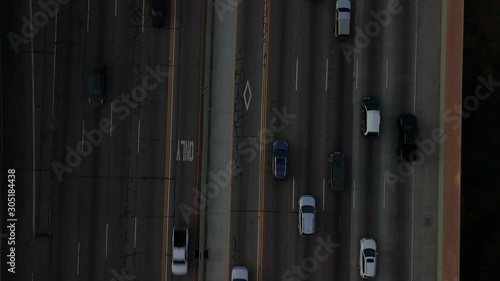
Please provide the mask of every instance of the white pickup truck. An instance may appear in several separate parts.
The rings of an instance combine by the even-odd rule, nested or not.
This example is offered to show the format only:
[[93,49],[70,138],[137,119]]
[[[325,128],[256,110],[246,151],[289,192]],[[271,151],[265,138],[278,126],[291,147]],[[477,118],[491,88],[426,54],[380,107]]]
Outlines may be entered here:
[[188,246],[189,236],[187,227],[174,227],[173,232],[172,242],[173,246],[172,257],[172,267],[171,265],[172,274],[177,275],[183,275],[187,274],[188,270]]

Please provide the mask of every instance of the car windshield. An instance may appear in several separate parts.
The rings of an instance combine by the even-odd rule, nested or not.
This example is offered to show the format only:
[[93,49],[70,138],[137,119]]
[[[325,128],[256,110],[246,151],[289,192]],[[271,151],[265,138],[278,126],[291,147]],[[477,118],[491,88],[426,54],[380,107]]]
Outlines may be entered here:
[[163,11],[158,9],[159,10],[155,9],[152,9],[152,15],[157,16],[163,16]]
[[233,281],[246,281],[248,280],[242,279],[233,279]]
[[374,257],[375,255],[375,250],[373,249],[365,249],[364,252],[365,256],[370,257]]
[[180,265],[185,264],[185,261],[183,260],[173,260],[173,263],[176,264]]
[[302,208],[302,212],[305,213],[314,213],[314,207],[310,206],[303,206]]
[[347,12],[351,11],[347,8],[339,8],[339,10],[338,8],[339,12]]

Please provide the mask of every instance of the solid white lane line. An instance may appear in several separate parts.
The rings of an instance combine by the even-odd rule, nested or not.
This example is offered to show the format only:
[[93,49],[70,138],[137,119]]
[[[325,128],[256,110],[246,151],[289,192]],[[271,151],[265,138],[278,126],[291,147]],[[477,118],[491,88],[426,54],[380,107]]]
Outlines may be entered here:
[[136,244],[137,230],[137,215],[135,215],[134,222],[134,249],[136,248]]
[[355,72],[355,88],[357,91],[358,87],[358,63],[359,61],[356,57]]
[[115,0],[115,4],[114,15],[117,16],[117,0]]
[[[51,127],[52,133],[54,130],[54,110],[56,91],[56,72],[57,50],[57,13],[58,9],[56,9],[56,18],[54,26],[54,74],[52,77],[52,99],[51,120]],[[49,214],[53,213],[52,212],[52,196],[50,196],[49,199]],[[52,216],[49,216],[49,217],[48,223],[49,229],[52,224]],[[52,187],[50,187],[50,190],[52,190]]]
[[138,127],[137,142],[137,154],[139,154],[140,142],[140,132],[141,126],[141,122],[139,119],[138,123]]
[[296,60],[296,64],[295,79],[295,89],[297,92],[298,84],[298,68],[299,62],[297,58]]
[[295,192],[295,178],[293,178],[292,183],[292,210],[294,210],[295,204],[295,198],[294,200],[295,196],[294,198]]
[[56,78],[56,67],[57,47],[57,30],[58,14],[58,10],[56,10],[55,17],[55,26],[54,31],[55,33],[54,46],[53,50],[54,52],[53,69],[54,67],[53,74],[53,86],[52,105],[52,110],[51,114],[52,118],[52,131],[54,128],[54,110],[55,98]]
[[90,0],[88,0],[87,3],[88,4],[87,7],[87,32],[89,32],[89,28],[90,14]]
[[354,177],[353,179],[353,188],[352,199],[352,203],[353,209],[355,209],[355,205],[356,201],[355,202],[356,192],[356,182]]
[[388,89],[388,84],[389,74],[388,69],[389,71],[389,59],[387,59],[386,64],[386,89]]
[[414,84],[413,103],[413,112],[415,115],[416,107],[416,97],[417,77],[417,62],[418,42],[418,0],[416,0],[416,16],[415,35],[415,40],[414,59]]
[[144,25],[145,9],[145,0],[143,0],[142,13],[142,33],[144,33]]
[[110,137],[112,136],[113,126],[113,109],[112,111],[113,106],[113,102],[111,102],[110,107]]
[[[414,210],[415,205],[414,201],[415,193],[415,183],[414,185],[415,178],[414,173],[416,172],[413,172],[412,177],[412,206],[411,215],[412,219],[411,228],[411,246],[410,265],[410,280],[413,280],[413,266],[414,248],[414,227],[415,223]],[[413,167],[414,169],[414,165],[412,162]]]
[[106,223],[106,227],[105,242],[105,257],[107,257],[108,249],[108,223]]
[[77,246],[77,260],[76,271],[76,275],[79,275],[79,269],[80,253],[80,244],[78,241]]
[[327,91],[328,85],[328,58],[326,59],[325,68],[325,91]]
[[82,126],[82,130],[81,145],[81,152],[83,152],[84,142],[84,136],[85,126],[85,122],[83,119]]
[[322,208],[324,211],[325,207],[325,178],[323,178],[323,184],[322,188],[323,188],[322,192],[323,192],[322,204]]
[[[35,120],[35,82],[34,67],[35,69],[34,62],[34,57],[33,36],[30,40],[31,58],[31,68],[32,80],[31,78],[32,86],[32,152],[33,150],[32,159],[32,185],[33,183],[32,192],[32,235],[34,241],[35,235],[36,230],[35,226],[36,206],[36,173],[35,175],[36,167],[36,151]],[[30,30],[33,30],[33,17],[32,0],[29,1],[30,19]]]
[[383,208],[386,208],[386,182],[384,177],[383,188]]

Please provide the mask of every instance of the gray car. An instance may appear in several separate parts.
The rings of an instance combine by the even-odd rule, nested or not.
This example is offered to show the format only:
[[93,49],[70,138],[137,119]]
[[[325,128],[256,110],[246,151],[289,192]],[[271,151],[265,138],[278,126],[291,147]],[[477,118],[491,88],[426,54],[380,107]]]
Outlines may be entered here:
[[286,177],[287,167],[288,149],[288,145],[286,141],[282,140],[278,140],[274,142],[273,147],[273,174],[276,179],[280,180],[284,180]]
[[332,190],[339,191],[343,190],[345,183],[345,155],[340,152],[334,152],[329,156],[329,161],[331,165],[330,186]]

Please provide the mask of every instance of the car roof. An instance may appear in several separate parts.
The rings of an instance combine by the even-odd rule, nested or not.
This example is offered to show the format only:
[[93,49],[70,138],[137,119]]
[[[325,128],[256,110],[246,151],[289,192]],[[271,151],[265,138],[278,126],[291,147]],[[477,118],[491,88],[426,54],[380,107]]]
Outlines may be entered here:
[[312,213],[306,213],[304,214],[303,215],[302,228],[302,232],[305,234],[309,234],[313,233],[314,229],[314,216],[316,216]]
[[373,277],[375,276],[376,266],[375,262],[376,262],[374,257],[370,257],[366,259],[374,259],[374,262],[366,262],[365,265],[365,275],[368,276]]
[[367,131],[370,132],[377,132],[379,131],[380,121],[380,111],[376,110],[368,110],[367,113]]

